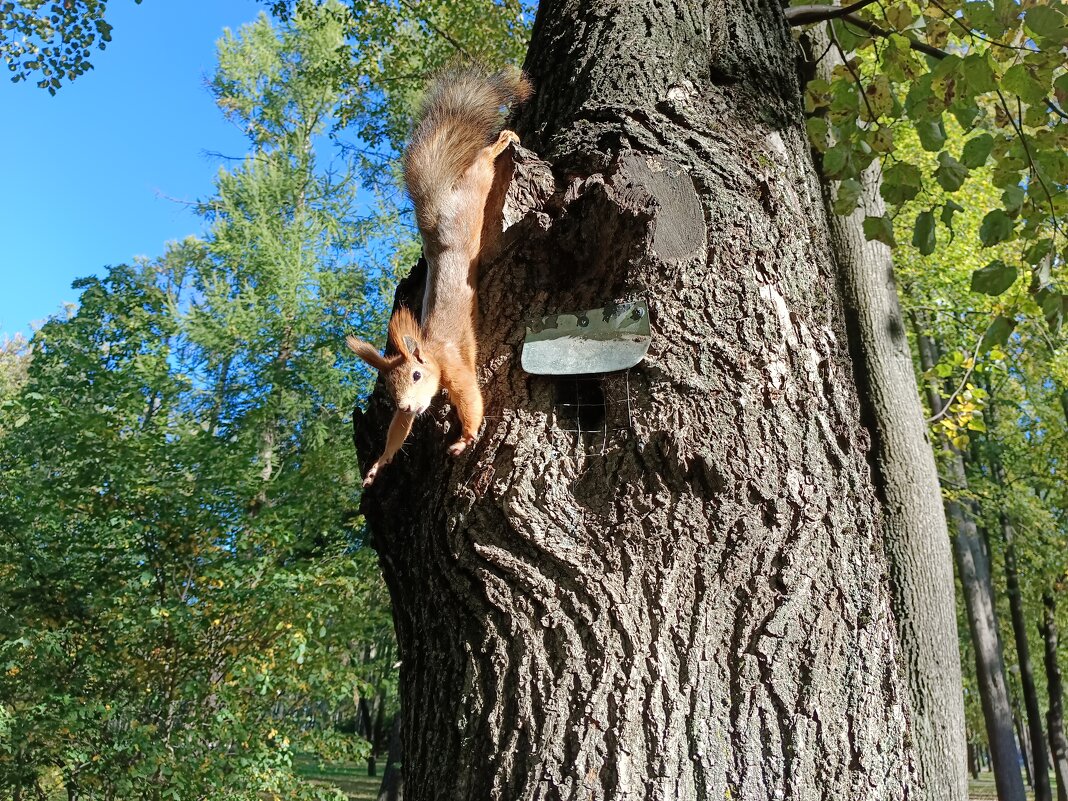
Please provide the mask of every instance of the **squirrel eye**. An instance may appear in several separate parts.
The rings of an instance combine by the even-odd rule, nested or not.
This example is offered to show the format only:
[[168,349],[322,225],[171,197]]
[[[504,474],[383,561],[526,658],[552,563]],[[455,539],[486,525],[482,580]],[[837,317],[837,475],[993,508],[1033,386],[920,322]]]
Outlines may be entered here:
[[422,374],[418,371],[414,371],[412,375],[412,381],[416,381],[420,380]]

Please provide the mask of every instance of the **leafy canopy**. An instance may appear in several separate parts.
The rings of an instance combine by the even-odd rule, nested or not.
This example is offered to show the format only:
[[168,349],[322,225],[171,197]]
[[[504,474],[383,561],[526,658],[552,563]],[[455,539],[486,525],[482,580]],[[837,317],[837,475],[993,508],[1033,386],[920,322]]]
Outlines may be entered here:
[[[952,236],[954,215],[968,208],[983,211],[977,237],[983,249],[1016,242],[1015,261],[990,260],[972,280],[975,291],[996,296],[1010,287],[1021,273],[1050,326],[1057,329],[1068,307],[1060,268],[1067,255],[1068,114],[1064,109],[1068,86],[1063,47],[1068,43],[1068,7],[1058,1],[1017,3],[1010,0],[925,0],[878,4],[862,0],[846,7],[795,5],[786,12],[793,25],[805,25],[831,18],[832,46],[840,50],[846,63],[836,68],[831,80],[810,81],[804,94],[813,144],[822,151],[826,174],[849,187],[835,211],[850,214],[860,200],[860,174],[876,159],[883,163],[881,193],[889,208],[887,216],[865,220],[866,236],[896,246],[892,220],[906,204],[920,204],[910,238],[922,255],[932,254],[939,236]],[[999,195],[984,206],[963,190],[971,174],[989,167],[988,180]],[[933,154],[933,162],[925,162],[899,147],[906,133],[916,137],[923,151]],[[964,138],[948,136],[950,124],[959,126]]]

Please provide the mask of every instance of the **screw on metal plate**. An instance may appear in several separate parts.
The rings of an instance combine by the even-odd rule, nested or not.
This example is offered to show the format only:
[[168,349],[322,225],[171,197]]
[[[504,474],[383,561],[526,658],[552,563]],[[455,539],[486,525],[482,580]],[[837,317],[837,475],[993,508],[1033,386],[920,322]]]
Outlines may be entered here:
[[576,375],[612,372],[627,369],[639,363],[647,353],[651,340],[647,304],[643,301],[618,303],[595,309],[570,313],[564,312],[528,321],[522,350],[521,365],[527,373],[542,375]]

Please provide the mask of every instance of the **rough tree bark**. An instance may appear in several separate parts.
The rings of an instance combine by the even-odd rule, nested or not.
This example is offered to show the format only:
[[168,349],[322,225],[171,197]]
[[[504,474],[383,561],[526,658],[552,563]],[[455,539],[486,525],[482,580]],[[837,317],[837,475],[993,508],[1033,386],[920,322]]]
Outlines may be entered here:
[[[928,801],[968,801],[967,750],[952,555],[939,480],[898,297],[890,248],[863,235],[864,216],[882,217],[886,209],[879,191],[883,175],[878,159],[862,175],[864,192],[856,210],[849,217],[833,214],[839,183],[822,178],[832,243],[841,282],[851,354],[859,388],[864,423],[872,435],[871,463],[875,486],[881,502],[885,549],[889,558],[892,598],[903,665],[912,707],[913,739],[916,745],[917,792]],[[841,53],[832,45],[824,24],[804,33],[803,45],[816,77],[830,80],[833,68],[843,62]]]
[[[1013,715],[996,618],[989,559],[977,527],[975,503],[967,497],[968,482],[963,453],[945,440],[943,464],[950,493],[945,500],[946,517],[953,530],[952,544],[965,602],[965,608],[975,656],[977,678],[994,775],[999,801],[1024,801],[1025,795],[1013,725]],[[917,321],[913,319],[922,370],[930,373],[938,361],[937,346],[925,333]],[[931,381],[926,388],[932,412],[940,412],[944,403],[935,384]]]
[[1043,597],[1044,614],[1040,629],[1044,644],[1044,656],[1049,702],[1047,713],[1047,729],[1057,787],[1058,801],[1068,801],[1068,737],[1065,732],[1063,707],[1064,689],[1058,658],[1058,650],[1059,646],[1055,612],[1055,599],[1053,593],[1046,593]]
[[[506,232],[482,260],[480,338],[488,423],[472,455],[448,462],[442,412],[419,421],[407,452],[379,477],[362,502],[391,592],[402,664],[405,794],[408,799],[902,799],[912,780],[906,689],[900,679],[880,532],[822,201],[803,126],[793,47],[779,4],[767,0],[543,0],[526,65],[539,93],[516,127],[527,145],[552,161],[552,169],[523,150],[501,172]],[[633,298],[649,300],[654,343],[643,365],[581,386],[586,409],[575,418],[564,405],[574,383],[524,375],[518,364],[523,321],[531,317]],[[389,410],[381,391],[356,421],[356,444],[365,466],[383,438]],[[398,291],[406,302],[420,297],[418,270]]]

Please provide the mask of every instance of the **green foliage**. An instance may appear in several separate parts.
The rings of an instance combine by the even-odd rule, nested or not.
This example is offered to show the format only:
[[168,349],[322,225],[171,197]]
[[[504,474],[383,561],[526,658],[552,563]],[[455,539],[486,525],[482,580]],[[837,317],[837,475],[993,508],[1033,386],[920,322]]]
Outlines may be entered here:
[[[394,649],[387,598],[356,510],[360,488],[346,418],[353,398],[369,390],[370,377],[338,353],[346,333],[380,327],[393,269],[366,250],[369,209],[358,201],[354,168],[336,162],[323,170],[316,163],[316,136],[330,125],[341,97],[328,79],[342,42],[343,12],[336,6],[304,14],[276,33],[265,18],[220,42],[220,68],[211,85],[221,107],[245,121],[254,150],[240,165],[219,173],[216,196],[201,205],[212,227],[206,239],[173,244],[163,258],[110,269],[104,277],[79,280],[80,304],[70,318],[51,320],[35,335],[25,372],[0,399],[0,785],[41,793],[52,783],[84,798],[334,798],[335,792],[300,780],[291,765],[298,750],[331,759],[358,759],[369,746],[354,731],[360,697],[374,697],[379,706],[395,703]],[[276,80],[252,80],[258,69]]]
[[14,82],[23,81],[36,74],[38,87],[54,95],[64,82],[73,80],[93,67],[89,59],[93,46],[103,51],[111,40],[112,27],[106,20],[107,0],[65,0],[61,3],[44,0],[0,0],[0,50]]
[[[946,496],[974,501],[991,547],[996,599],[1006,604],[1002,513],[1012,523],[1025,612],[1031,634],[1041,614],[1040,595],[1064,578],[1068,563],[1068,504],[1063,473],[1068,453],[1068,403],[1061,400],[1068,376],[1063,340],[1052,335],[1039,300],[1047,295],[1029,292],[1028,282],[1018,280],[1030,271],[1030,282],[1050,282],[1049,240],[1028,244],[1013,238],[984,245],[983,228],[990,225],[984,211],[1000,199],[1008,209],[1021,195],[994,186],[995,165],[984,166],[985,142],[971,145],[956,124],[947,125],[947,149],[954,149],[964,140],[962,160],[973,169],[957,195],[969,198],[968,206],[951,208],[944,189],[902,207],[894,222],[899,232],[922,226],[921,217],[941,204],[950,210],[957,235],[926,254],[918,242],[902,243],[894,253],[895,267],[905,291],[902,298],[914,331],[930,338],[938,349],[938,364],[919,379],[950,405],[946,413],[932,420],[936,441],[949,441],[968,457],[968,490],[947,482],[943,490]],[[985,729],[964,616],[960,617],[967,723],[972,740],[982,741]],[[926,171],[938,162],[908,131],[897,139],[900,155]],[[1012,637],[1003,629],[1010,685],[1018,685],[1017,655],[1011,647]],[[1060,295],[1049,294],[1050,311],[1064,314]],[[1034,664],[1039,693],[1045,692],[1043,671]],[[1005,474],[999,482],[992,467],[995,459]],[[1007,608],[1002,608],[1001,621],[1011,620]],[[1032,659],[1039,649],[1032,644]]]
[[[889,4],[870,4],[830,23],[833,42],[847,63],[835,69],[831,81],[812,80],[806,88],[806,110],[821,122],[808,125],[815,146],[822,151],[828,177],[855,181],[875,158],[883,161],[882,193],[892,219],[908,204],[918,201],[926,206],[915,222],[910,240],[923,255],[932,254],[939,238],[939,221],[953,238],[953,212],[969,207],[986,215],[977,233],[983,246],[1019,242],[1012,264],[1035,279],[1025,283],[1048,319],[1055,323],[1063,317],[1065,295],[1058,269],[1068,255],[1068,114],[1062,106],[1068,97],[1068,75],[1063,54],[1068,9],[1060,1],[1031,7],[992,0],[906,0]],[[983,206],[964,190],[971,173],[991,164],[986,180],[1002,191],[1001,199]],[[1019,255],[1042,242],[1053,268],[1039,273],[1040,258],[1022,260]],[[883,224],[868,223],[866,236],[893,246],[896,241]],[[908,133],[920,147],[910,153],[899,146]],[[936,196],[943,199],[943,214],[933,217]],[[853,209],[845,202],[835,207],[836,214],[850,213]],[[965,135],[948,134],[950,121]],[[918,154],[937,154],[933,162]]]
[[[406,141],[411,114],[430,73],[459,58],[475,58],[491,66],[521,63],[525,53],[535,4],[518,0],[421,0],[417,4],[406,0],[347,0],[346,40],[349,45],[344,62],[334,76],[343,95],[335,134],[349,145],[360,159],[364,174],[373,184],[395,189],[394,160]],[[275,16],[287,19],[316,4],[315,0],[262,0]]]

